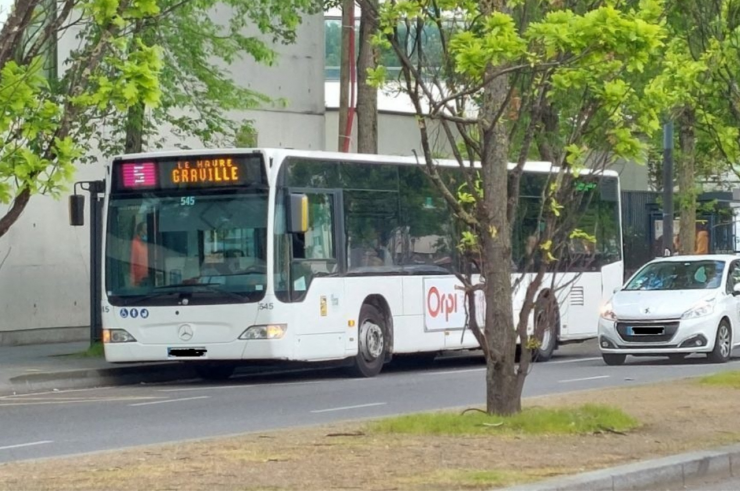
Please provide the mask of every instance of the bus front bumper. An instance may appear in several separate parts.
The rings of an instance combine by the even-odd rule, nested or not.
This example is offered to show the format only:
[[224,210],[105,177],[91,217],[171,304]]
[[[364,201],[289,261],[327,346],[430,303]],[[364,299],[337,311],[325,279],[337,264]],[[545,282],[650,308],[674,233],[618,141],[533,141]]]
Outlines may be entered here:
[[261,340],[238,340],[226,343],[188,344],[143,344],[138,342],[118,343],[108,343],[104,344],[106,361],[113,363],[138,362],[187,361],[220,360],[288,360],[292,359],[291,343],[286,343],[284,339],[276,340]]

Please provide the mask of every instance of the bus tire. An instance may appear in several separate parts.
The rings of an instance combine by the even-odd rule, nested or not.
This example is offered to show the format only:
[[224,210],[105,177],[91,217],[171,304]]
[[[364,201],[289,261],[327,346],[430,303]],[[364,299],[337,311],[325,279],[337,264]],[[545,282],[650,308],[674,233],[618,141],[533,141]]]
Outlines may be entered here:
[[202,379],[214,381],[227,380],[232,376],[235,370],[236,366],[232,364],[195,364],[195,373]]
[[383,367],[388,344],[388,331],[385,317],[379,309],[369,304],[363,304],[360,313],[358,327],[358,352],[353,361],[351,372],[354,376],[368,378],[378,375]]
[[557,346],[557,342],[559,331],[559,313],[556,305],[550,307],[553,312],[552,319],[547,319],[547,314],[548,310],[547,306],[550,301],[545,298],[540,297],[535,306],[534,311],[535,333],[537,330],[537,325],[541,322],[546,322],[547,326],[543,332],[542,339],[538,340],[541,345],[534,351],[533,356],[534,361],[539,362],[544,362],[550,360]]

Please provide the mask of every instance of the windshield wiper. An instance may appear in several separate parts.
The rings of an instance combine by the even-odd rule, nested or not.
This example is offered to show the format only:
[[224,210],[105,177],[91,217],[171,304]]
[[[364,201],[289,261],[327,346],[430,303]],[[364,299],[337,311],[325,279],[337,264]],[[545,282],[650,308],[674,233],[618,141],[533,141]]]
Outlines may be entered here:
[[175,292],[184,293],[179,289],[186,288],[202,288],[209,291],[225,295],[243,302],[248,299],[248,295],[241,295],[218,287],[220,283],[209,282],[207,283],[181,283],[156,287],[155,290],[166,290],[175,289],[174,294]]
[[183,291],[183,288],[194,289],[201,288],[211,292],[221,294],[227,296],[240,302],[244,302],[248,300],[249,296],[235,293],[218,287],[219,283],[178,283],[180,284],[164,285],[157,287],[151,292],[125,302],[125,306],[134,305],[154,298],[171,295],[197,293],[194,291]]
[[218,283],[215,284],[211,283],[206,283],[198,286],[205,286],[206,289],[210,291],[228,296],[239,301],[239,302],[243,302],[248,301],[249,295],[240,294],[223,289],[213,285],[218,285]]
[[173,295],[179,292],[174,291],[170,292],[163,291],[155,292],[151,292],[147,294],[142,295],[124,302],[123,306],[129,306],[137,304],[145,301],[151,299],[159,297]]

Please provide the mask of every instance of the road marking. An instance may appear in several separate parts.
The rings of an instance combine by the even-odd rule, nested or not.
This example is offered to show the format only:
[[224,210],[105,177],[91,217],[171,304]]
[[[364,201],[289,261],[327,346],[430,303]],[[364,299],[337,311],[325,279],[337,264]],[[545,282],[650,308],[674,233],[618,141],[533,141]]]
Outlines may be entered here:
[[135,407],[149,405],[168,403],[181,402],[202,399],[208,399],[210,396],[196,396],[198,397],[193,397],[176,399],[172,399],[156,401],[140,403],[130,404],[129,403],[129,407]]
[[591,361],[601,360],[603,358],[601,357],[590,357],[588,358],[572,359],[555,361],[551,361],[547,362],[547,365],[558,364],[562,364],[573,363]]
[[37,396],[41,395],[52,394],[61,394],[75,392],[93,391],[100,390],[109,390],[115,387],[100,387],[96,388],[70,389],[63,390],[43,391],[20,394],[9,394],[11,395],[0,396],[0,399],[7,399],[24,398]]
[[213,390],[234,389],[277,386],[292,385],[303,385],[325,383],[321,381],[312,381],[308,382],[289,382],[279,383],[257,384],[239,385],[217,386],[192,387],[186,388],[164,389],[159,389],[159,392],[185,392],[192,391]]
[[27,399],[15,400],[19,402],[6,402],[0,403],[0,407],[21,407],[25,406],[48,405],[78,404],[89,403],[117,402],[133,400],[152,399],[155,397],[127,397],[123,398],[112,398],[90,399],[68,400],[39,400]]
[[559,383],[567,383],[585,381],[604,379],[611,377],[607,375],[601,375],[603,376],[598,376],[574,379],[560,380]]
[[360,405],[332,408],[317,410],[313,410],[309,412],[313,413],[321,413],[339,411],[344,410],[364,408],[371,407],[386,405],[386,402],[380,402],[378,403],[372,403]]
[[452,374],[467,373],[485,371],[487,368],[477,368],[473,369],[454,370],[442,371],[435,371],[424,373],[424,375],[430,376],[437,375]]
[[[474,372],[485,371],[487,368],[477,368],[473,369],[454,370],[442,371],[435,371],[426,373],[423,375],[442,375],[446,374],[469,373]],[[545,365],[564,364],[583,362],[601,360],[603,357],[590,357],[588,358],[570,359],[566,360],[554,361],[549,361],[545,363]]]
[[34,442],[19,444],[0,447],[0,450],[5,450],[25,447],[34,446],[53,443],[53,441],[37,441],[39,442]]

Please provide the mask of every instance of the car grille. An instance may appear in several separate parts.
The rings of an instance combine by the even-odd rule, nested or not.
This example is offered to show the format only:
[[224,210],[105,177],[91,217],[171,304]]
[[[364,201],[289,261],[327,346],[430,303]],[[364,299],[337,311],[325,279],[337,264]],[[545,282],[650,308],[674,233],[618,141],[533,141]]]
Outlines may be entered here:
[[679,322],[619,322],[617,325],[617,332],[624,341],[635,343],[657,343],[668,342],[674,337],[679,326]]

